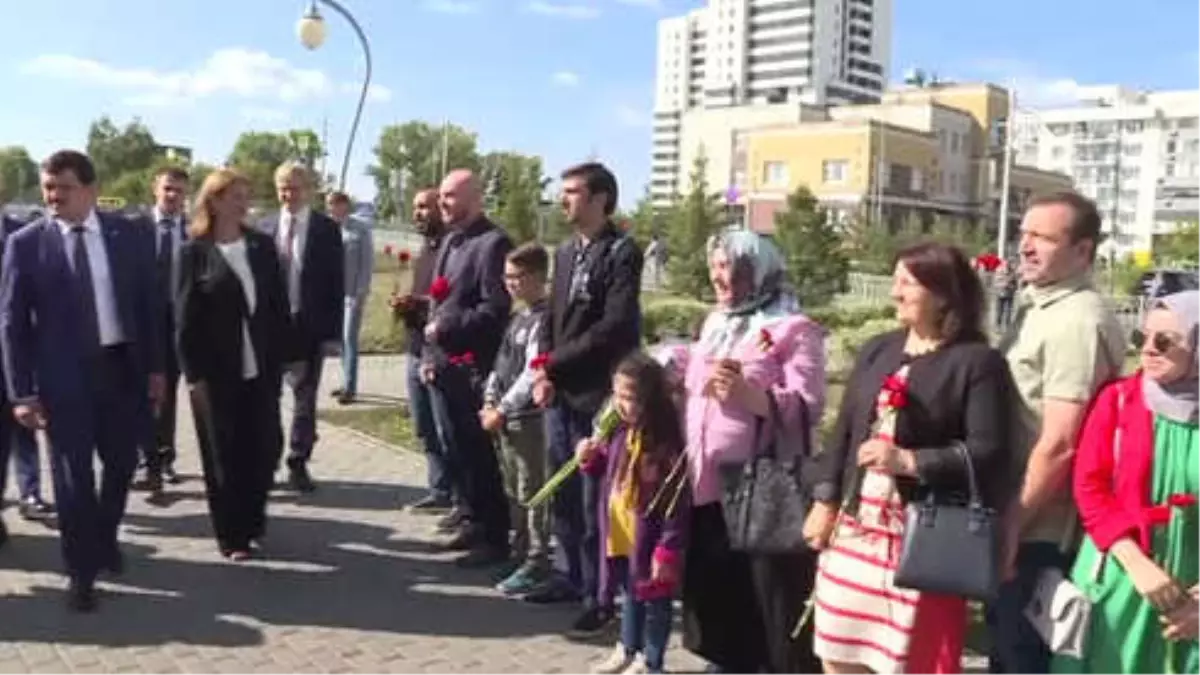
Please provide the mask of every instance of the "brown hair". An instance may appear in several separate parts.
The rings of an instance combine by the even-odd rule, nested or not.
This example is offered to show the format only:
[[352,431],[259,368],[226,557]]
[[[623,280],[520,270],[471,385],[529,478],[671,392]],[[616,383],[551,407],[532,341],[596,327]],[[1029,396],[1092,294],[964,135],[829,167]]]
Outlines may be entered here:
[[964,253],[957,247],[930,241],[915,244],[903,249],[896,258],[922,286],[940,301],[938,325],[939,337],[946,343],[987,341],[983,328],[984,294],[981,282]]
[[513,265],[530,274],[543,278],[547,276],[549,268],[549,256],[545,248],[537,242],[528,242],[512,250],[507,257],[507,261]]
[[204,237],[211,233],[214,215],[212,211],[212,202],[223,195],[232,186],[239,183],[249,186],[249,181],[244,175],[233,169],[225,167],[212,171],[205,179],[195,200],[195,205],[189,227],[189,234],[193,237]]
[[570,167],[561,174],[561,179],[574,178],[582,178],[590,195],[604,194],[606,196],[604,211],[605,215],[611,216],[615,210],[618,199],[618,188],[615,176],[609,169],[599,162],[587,162]]
[[57,151],[44,160],[39,169],[44,173],[56,176],[68,171],[72,172],[82,185],[91,186],[96,183],[97,175],[93,163],[87,155],[75,150],[66,149]]
[[1039,206],[1063,205],[1071,209],[1073,216],[1070,229],[1071,243],[1077,243],[1085,239],[1092,243],[1091,258],[1095,260],[1096,250],[1103,238],[1102,227],[1102,219],[1094,201],[1075,191],[1065,190],[1035,196],[1028,202],[1027,210]]
[[328,194],[326,198],[328,203],[332,205],[339,204],[349,204],[351,200],[348,194],[343,191],[337,190],[339,191],[334,191]]

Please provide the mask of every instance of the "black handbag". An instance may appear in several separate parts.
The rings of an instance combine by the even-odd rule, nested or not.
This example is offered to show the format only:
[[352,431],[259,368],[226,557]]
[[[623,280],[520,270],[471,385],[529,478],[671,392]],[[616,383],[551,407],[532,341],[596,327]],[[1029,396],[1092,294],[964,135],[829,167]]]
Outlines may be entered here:
[[[807,550],[803,535],[803,526],[810,500],[801,475],[805,461],[811,453],[813,431],[806,405],[802,405],[797,429],[780,417],[778,406],[773,396],[768,395],[770,408],[768,418],[759,422],[754,455],[744,464],[727,464],[720,467],[723,488],[722,505],[730,548],[736,551],[772,554],[796,553]],[[781,454],[781,447],[792,451]]]
[[974,466],[963,443],[958,442],[954,445],[966,465],[969,487],[969,497],[966,505],[936,503],[932,489],[924,500],[911,502],[906,506],[906,523],[900,558],[894,577],[896,587],[958,596],[983,601],[994,600],[999,586],[999,529],[997,511],[983,505]]

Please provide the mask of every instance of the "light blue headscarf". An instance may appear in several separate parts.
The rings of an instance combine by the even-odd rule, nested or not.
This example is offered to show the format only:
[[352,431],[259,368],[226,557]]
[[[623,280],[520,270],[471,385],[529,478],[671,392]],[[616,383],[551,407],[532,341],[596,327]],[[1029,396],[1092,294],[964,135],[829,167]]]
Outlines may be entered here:
[[740,227],[731,227],[711,237],[705,246],[708,256],[718,249],[724,251],[736,276],[750,273],[752,282],[751,289],[731,307],[715,309],[706,322],[699,341],[714,351],[728,351],[742,335],[772,319],[799,311],[799,304],[787,283],[787,274],[783,256],[771,237]]

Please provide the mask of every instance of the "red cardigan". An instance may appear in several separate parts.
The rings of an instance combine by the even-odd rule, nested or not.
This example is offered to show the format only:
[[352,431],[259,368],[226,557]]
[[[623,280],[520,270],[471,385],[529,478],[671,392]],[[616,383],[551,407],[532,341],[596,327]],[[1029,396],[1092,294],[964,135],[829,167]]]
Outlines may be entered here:
[[[1150,496],[1154,454],[1153,418],[1144,401],[1140,372],[1107,385],[1099,393],[1085,419],[1077,445],[1073,476],[1074,495],[1084,527],[1099,550],[1106,551],[1117,541],[1126,536],[1132,537],[1145,552],[1149,553],[1152,527],[1165,524],[1177,499],[1193,503],[1191,496],[1172,496],[1167,504],[1151,505]],[[1114,465],[1113,433],[1120,428],[1120,454]]]

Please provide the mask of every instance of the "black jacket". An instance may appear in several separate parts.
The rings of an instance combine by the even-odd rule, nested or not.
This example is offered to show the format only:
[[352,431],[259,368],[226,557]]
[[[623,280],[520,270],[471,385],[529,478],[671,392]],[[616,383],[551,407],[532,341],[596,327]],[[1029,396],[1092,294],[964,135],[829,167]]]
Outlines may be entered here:
[[[925,497],[931,489],[936,499],[959,500],[968,492],[966,467],[953,443],[963,441],[974,467],[986,505],[1002,508],[1011,496],[1011,482],[1005,479],[1010,461],[1010,411],[1013,400],[1011,375],[1003,355],[983,342],[960,342],[944,346],[933,353],[912,358],[908,377],[907,402],[898,412],[896,424],[896,446],[915,451],[919,478],[900,478],[896,481],[903,501]],[[806,474],[813,487],[814,498],[824,501],[840,501],[844,494],[857,490],[857,448],[870,437],[876,418],[876,402],[885,378],[897,371],[908,358],[903,352],[906,331],[898,330],[875,337],[863,346],[845,389],[831,442],[814,460]]]
[[272,238],[258,232],[245,232],[248,261],[254,278],[256,300],[254,313],[250,315],[239,278],[210,237],[192,238],[180,250],[179,284],[176,305],[176,331],[181,370],[189,384],[201,381],[228,384],[242,379],[243,325],[247,320],[256,355],[259,376],[276,387],[280,386],[284,364],[299,359],[298,345],[290,322],[290,307],[276,248]]
[[433,272],[434,278],[445,277],[450,287],[449,296],[432,308],[431,318],[437,325],[437,343],[433,360],[440,362],[440,357],[471,353],[482,372],[490,372],[511,313],[511,299],[503,282],[505,260],[513,245],[506,232],[481,215],[475,222],[458,231],[448,232],[442,240]]
[[640,301],[643,255],[636,243],[609,223],[586,250],[584,262],[588,275],[585,291],[570,297],[574,258],[580,244],[578,239],[560,245],[555,253],[551,299],[547,320],[542,323],[541,350],[550,356],[545,370],[558,395],[570,406],[581,411],[596,411],[609,394],[612,374],[621,358],[639,348],[641,316]]
[[[314,210],[310,212],[304,249],[300,285],[300,310],[295,320],[298,339],[305,355],[311,353],[323,343],[341,341],[343,327],[344,297],[344,258],[341,232],[337,223],[323,213]],[[274,240],[279,227],[279,217],[278,213],[258,228]],[[285,279],[285,298],[287,288]]]

